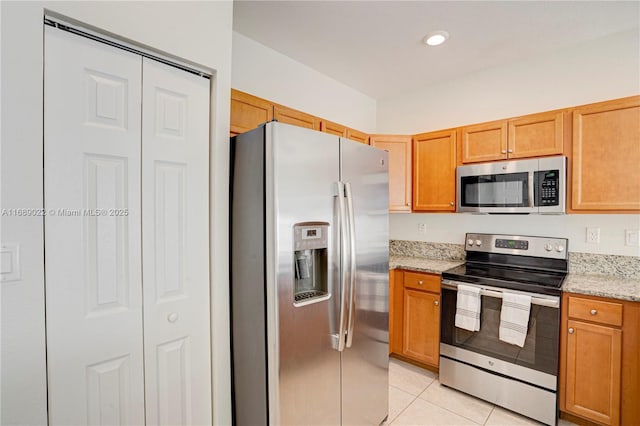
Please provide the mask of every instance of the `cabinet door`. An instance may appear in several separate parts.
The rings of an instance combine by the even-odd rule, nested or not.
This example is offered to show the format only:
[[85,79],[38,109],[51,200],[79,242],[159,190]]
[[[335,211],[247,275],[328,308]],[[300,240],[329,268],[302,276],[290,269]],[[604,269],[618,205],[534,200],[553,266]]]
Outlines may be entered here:
[[462,163],[468,163],[490,161],[507,159],[507,119],[498,121],[463,127],[462,130]]
[[577,210],[640,210],[640,135],[640,96],[620,100],[600,103],[578,108],[573,111],[572,209]]
[[267,101],[257,97],[233,89],[231,90],[230,131],[233,136],[256,128],[261,124],[273,120],[273,104]]
[[345,137],[347,132],[346,127],[336,123],[326,120],[322,120],[320,123],[320,130],[323,132],[332,134],[338,136]]
[[347,138],[351,140],[365,144],[369,144],[370,139],[368,134],[358,131],[353,129],[347,128],[346,135]]
[[387,135],[373,135],[371,138],[371,145],[380,149],[386,150],[389,154],[389,210],[392,212],[411,212],[411,187],[412,183],[411,174],[411,136]]
[[544,113],[531,115],[517,119],[509,120],[508,129],[508,147],[507,152],[509,158],[524,158],[540,156],[563,154],[563,111],[552,111]]
[[620,421],[621,353],[622,338],[620,329],[572,320],[568,320],[567,341],[566,376],[566,403],[565,407],[567,411],[607,425],[618,425]]
[[456,130],[428,133],[414,136],[413,144],[413,211],[455,211],[456,159]]
[[439,335],[440,313],[439,305],[441,297],[437,294],[407,289],[404,290],[404,307],[403,354],[418,361],[437,367],[439,362]]
[[289,108],[279,105],[274,105],[274,119],[282,123],[294,125],[307,128],[314,130],[320,130],[320,120],[311,115]]

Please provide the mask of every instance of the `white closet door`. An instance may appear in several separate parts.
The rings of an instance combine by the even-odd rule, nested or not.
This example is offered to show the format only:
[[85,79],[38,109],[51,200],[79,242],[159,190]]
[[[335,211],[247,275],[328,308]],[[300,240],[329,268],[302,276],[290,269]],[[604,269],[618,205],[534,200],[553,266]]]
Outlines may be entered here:
[[208,238],[209,234],[208,199],[209,84],[209,80],[148,59],[143,58],[143,122],[142,153],[143,268],[146,411],[147,421],[149,425],[211,425],[210,332]]
[[49,27],[45,27],[44,146],[45,206],[48,211],[45,221],[46,310],[49,417],[51,425],[140,425],[144,423],[144,402],[141,264],[140,166],[141,102],[141,57],[121,50]]

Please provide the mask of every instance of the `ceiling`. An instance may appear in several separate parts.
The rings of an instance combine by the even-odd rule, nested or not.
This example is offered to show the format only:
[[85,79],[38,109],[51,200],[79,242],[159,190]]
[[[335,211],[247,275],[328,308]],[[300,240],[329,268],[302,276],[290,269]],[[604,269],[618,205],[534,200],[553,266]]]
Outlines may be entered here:
[[[527,2],[505,1],[255,1],[235,0],[233,29],[238,32],[345,84],[375,99],[383,99],[463,75],[518,61],[620,32],[638,29],[640,21],[640,1],[541,1]],[[434,30],[445,30],[451,34],[449,40],[441,46],[428,47],[422,43],[423,36]]]

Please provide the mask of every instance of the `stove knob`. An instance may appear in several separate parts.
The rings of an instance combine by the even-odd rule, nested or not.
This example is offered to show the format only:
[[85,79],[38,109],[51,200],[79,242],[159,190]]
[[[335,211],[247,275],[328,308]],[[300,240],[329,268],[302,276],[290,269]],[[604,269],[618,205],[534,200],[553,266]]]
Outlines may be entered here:
[[562,252],[564,251],[564,247],[561,245],[557,245],[556,247],[556,251],[558,252]]
[[553,245],[550,243],[546,243],[544,247],[546,251],[552,251],[553,249]]
[[482,241],[480,240],[476,240],[475,242],[476,246],[480,246],[482,245]]
[[474,240],[470,239],[468,239],[467,243],[469,246],[473,246],[474,242]]

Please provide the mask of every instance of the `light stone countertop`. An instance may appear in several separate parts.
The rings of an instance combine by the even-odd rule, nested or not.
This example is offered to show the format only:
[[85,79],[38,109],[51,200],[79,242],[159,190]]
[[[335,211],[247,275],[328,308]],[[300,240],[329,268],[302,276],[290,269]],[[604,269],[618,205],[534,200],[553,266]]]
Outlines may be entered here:
[[623,278],[611,275],[600,275],[569,273],[565,279],[562,290],[566,292],[604,297],[631,301],[640,302],[640,279],[634,278]]
[[439,274],[448,269],[455,267],[464,263],[464,260],[460,260],[456,261],[448,260],[434,259],[418,257],[403,256],[391,255],[389,261],[389,269],[401,269],[420,272],[425,272]]
[[[640,299],[640,279],[636,278],[625,278],[613,275],[595,274],[569,273],[566,278],[563,285],[562,290],[566,292],[604,297],[638,302]],[[439,274],[448,269],[455,267],[464,263],[464,260],[447,260],[418,257],[391,255],[389,261],[389,269],[401,269],[419,272],[423,272]]]

